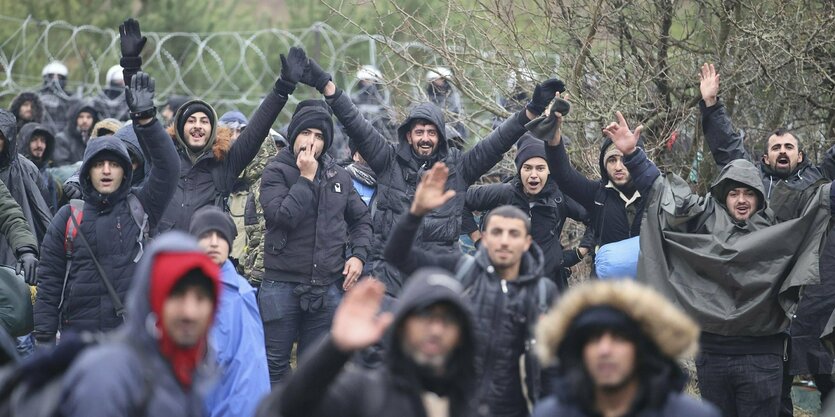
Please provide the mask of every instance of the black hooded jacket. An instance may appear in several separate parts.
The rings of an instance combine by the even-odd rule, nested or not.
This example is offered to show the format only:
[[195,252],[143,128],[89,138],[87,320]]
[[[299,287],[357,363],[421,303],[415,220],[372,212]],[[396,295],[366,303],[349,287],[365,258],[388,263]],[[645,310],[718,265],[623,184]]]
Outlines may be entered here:
[[[308,417],[329,416],[364,417],[380,416],[423,417],[427,415],[421,397],[422,392],[431,391],[450,399],[450,416],[466,416],[472,407],[471,392],[474,383],[473,354],[477,347],[470,310],[462,301],[459,287],[454,290],[436,283],[428,284],[433,274],[430,269],[415,274],[416,285],[404,294],[396,308],[394,321],[386,335],[386,357],[383,365],[371,371],[346,364],[352,356],[337,349],[330,338],[326,338],[317,349],[304,358],[296,372],[282,389],[276,390],[263,401],[256,416]],[[441,302],[454,306],[463,318],[460,344],[450,360],[449,375],[440,383],[431,388],[425,383],[417,366],[402,351],[398,331],[409,316],[417,309]],[[451,280],[446,273],[437,272],[446,280]]]
[[[17,119],[18,132],[20,132],[23,126],[29,123],[41,123],[43,118],[44,110],[43,106],[37,94],[33,92],[22,92],[13,99],[10,105],[10,111],[14,114]],[[20,114],[20,108],[27,101],[31,103],[32,109],[32,120],[24,120]]]
[[58,166],[73,164],[82,160],[85,154],[85,149],[87,144],[77,126],[77,119],[79,114],[83,111],[89,112],[93,114],[93,122],[89,133],[92,133],[92,128],[100,119],[92,101],[88,100],[80,100],[72,105],[68,110],[66,127],[56,135],[56,147],[53,157],[53,165]]
[[[52,176],[47,170],[51,165],[51,160],[55,147],[55,139],[53,134],[43,125],[39,123],[27,123],[18,134],[17,144],[18,152],[32,162],[39,170],[38,186],[48,207],[53,215],[58,210],[60,202],[62,198],[62,190],[61,186]],[[45,149],[42,158],[36,158],[31,154],[30,145],[31,140],[36,134],[45,138]]]
[[[43,107],[43,117],[41,122],[49,128],[56,135],[67,127],[70,107],[74,104],[78,97],[74,97],[64,90],[57,81],[52,80],[45,83],[42,88],[38,90],[38,96]],[[73,119],[73,125],[76,124]]]
[[[95,253],[91,254],[78,237],[74,239],[70,272],[60,312],[61,295],[67,264],[65,245],[67,224],[71,211],[69,205],[62,207],[51,222],[42,246],[43,255],[39,268],[38,291],[34,309],[36,338],[47,340],[54,338],[57,329],[68,330],[90,329],[103,331],[113,329],[122,321],[116,316],[113,304],[103,284],[92,258],[96,258],[123,301],[136,267],[136,258],[141,246],[138,240],[142,233],[132,216],[128,200],[128,192],[136,195],[148,217],[151,230],[158,223],[177,185],[171,179],[176,175],[178,164],[176,152],[170,139],[158,121],[154,121],[147,125],[133,127],[148,149],[154,167],[142,187],[131,189],[133,170],[127,150],[122,141],[112,136],[101,137],[91,141],[85,152],[81,181],[84,204],[79,233],[83,233]],[[108,195],[99,194],[93,186],[89,174],[94,157],[104,151],[115,155],[124,170],[124,178],[118,190]]]
[[[443,161],[449,168],[448,188],[458,192],[453,199],[426,216],[425,224],[418,233],[418,246],[435,254],[449,254],[457,252],[457,243],[461,230],[461,217],[467,188],[499,162],[503,156],[526,131],[524,125],[529,121],[524,111],[509,119],[468,151],[463,152],[449,146],[445,133],[445,122],[441,109],[430,103],[421,104],[412,109],[409,116],[398,128],[398,144],[392,144],[366,121],[347,95],[339,91],[326,99],[361,154],[376,175],[377,185],[373,222],[374,238],[370,258],[375,276],[386,284],[388,294],[397,295],[402,284],[399,272],[381,260],[385,243],[399,217],[408,211],[420,175],[436,161]],[[413,119],[427,119],[438,127],[439,139],[436,153],[428,160],[417,157],[405,136]]]

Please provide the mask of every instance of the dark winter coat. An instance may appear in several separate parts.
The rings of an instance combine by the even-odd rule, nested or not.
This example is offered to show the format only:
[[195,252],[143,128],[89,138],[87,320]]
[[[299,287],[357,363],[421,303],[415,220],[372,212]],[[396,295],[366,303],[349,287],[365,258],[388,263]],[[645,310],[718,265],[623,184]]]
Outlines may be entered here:
[[[17,135],[15,117],[8,111],[0,110],[0,131],[6,139],[0,157],[0,178],[23,211],[30,231],[34,234],[39,243],[45,234],[51,218],[51,210],[43,197],[42,190],[38,186],[40,182],[40,173],[38,169],[32,162],[18,154],[15,139]],[[16,264],[16,256],[11,247],[0,238],[0,264],[11,265]]]
[[[721,417],[721,413],[713,406],[681,392],[670,392],[667,399],[661,407],[657,408],[646,407],[639,404],[634,405],[623,417]],[[561,401],[556,394],[542,400],[534,409],[533,417],[598,417],[598,414],[585,411],[577,405]]]
[[[20,132],[23,126],[29,123],[41,123],[43,119],[44,109],[39,97],[35,92],[22,92],[12,100],[9,110],[15,115],[17,122],[18,132]],[[32,120],[25,120],[21,118],[20,111],[21,105],[28,101],[32,104]]]
[[[56,135],[67,127],[70,108],[78,98],[72,96],[55,83],[51,82],[42,87],[37,93],[43,109],[43,116],[41,122],[51,130]],[[72,124],[75,125],[75,119],[72,119]]]
[[[375,202],[373,221],[374,238],[370,258],[375,276],[386,284],[388,294],[397,295],[402,285],[400,274],[394,268],[382,261],[382,253],[386,240],[399,217],[408,211],[420,175],[436,161],[443,161],[449,168],[447,188],[457,191],[456,196],[449,202],[427,215],[425,224],[418,233],[418,247],[438,255],[458,252],[457,243],[461,230],[461,213],[463,209],[467,188],[492,168],[526,131],[524,126],[528,121],[525,112],[518,113],[467,152],[462,152],[449,146],[445,133],[444,115],[438,107],[430,103],[424,103],[412,109],[409,116],[398,128],[398,144],[391,144],[363,118],[348,96],[339,91],[333,96],[327,97],[327,101],[355,144],[360,153],[377,176],[377,196]],[[416,156],[407,141],[406,136],[411,121],[418,118],[427,119],[438,127],[439,141],[436,153],[432,159],[423,161]]]
[[367,260],[372,235],[370,213],[354,188],[350,175],[325,153],[322,157],[313,182],[300,175],[296,162],[296,158],[289,148],[285,148],[269,162],[262,176],[260,201],[263,207],[266,222],[265,251],[264,255],[265,279],[316,285],[328,285],[341,278],[345,260],[345,245],[350,241],[350,256],[355,256],[364,262]]
[[[51,161],[52,155],[55,149],[55,139],[53,134],[43,125],[39,123],[27,123],[18,134],[17,145],[18,153],[31,161],[39,170],[38,186],[52,214],[57,213],[62,196],[62,187],[52,176],[47,170],[51,165]],[[46,144],[43,156],[39,159],[32,157],[29,145],[32,138],[36,134],[45,137]]]
[[[612,142],[607,137],[601,145],[599,156],[599,166],[601,177],[599,181],[591,180],[572,167],[565,148],[565,137],[558,146],[545,146],[551,175],[557,182],[564,194],[578,202],[588,211],[591,221],[591,226],[596,234],[596,242],[598,246],[627,239],[639,235],[641,227],[641,221],[645,206],[645,197],[639,197],[628,206],[621,196],[621,191],[611,185],[605,166],[604,156],[607,148]],[[652,171],[646,174],[658,176],[658,169],[652,164]],[[636,180],[633,175],[632,182]]]
[[[8,244],[17,258],[24,253],[38,254],[38,243],[29,229],[24,215],[20,207],[13,198],[4,184],[0,181],[0,238]],[[16,262],[11,264],[15,266]]]
[[[465,296],[471,303],[475,318],[477,387],[475,400],[480,406],[481,414],[488,416],[528,416],[528,400],[523,393],[523,381],[520,375],[520,356],[526,352],[526,343],[530,340],[533,327],[540,314],[536,300],[540,299],[540,281],[543,277],[543,253],[534,242],[528,253],[523,256],[519,277],[515,280],[504,280],[496,275],[485,248],[480,248],[476,254],[472,270],[460,277],[465,290]],[[413,242],[421,223],[421,218],[408,213],[398,222],[389,239],[385,251],[385,258],[407,275],[423,266],[437,266],[456,273],[466,264],[464,254],[439,254],[413,247]],[[546,299],[549,306],[557,295],[557,288],[550,280],[546,280]],[[528,385],[529,393],[539,390],[535,387]],[[535,402],[537,393],[530,399]]]
[[[199,247],[186,236],[180,234],[163,236],[156,240],[137,266],[125,280],[132,282],[126,305],[127,309],[127,321],[113,336],[114,340],[89,349],[75,360],[65,376],[65,392],[61,407],[62,415],[68,417],[163,416],[200,417],[206,415],[202,398],[208,390],[206,383],[215,372],[206,364],[212,358],[207,355],[207,362],[197,368],[192,378],[194,382],[191,389],[184,389],[174,376],[170,363],[161,353],[155,330],[146,326],[151,315],[150,296],[150,278],[155,256],[160,253],[179,251],[200,251]],[[144,409],[145,413],[137,416],[138,410]],[[164,136],[154,138],[162,140]]]
[[[304,358],[297,371],[281,390],[276,390],[263,401],[256,416],[308,417],[331,416],[359,417],[386,416],[411,417],[427,417],[421,397],[422,392],[430,390],[423,385],[418,369],[402,350],[398,331],[388,331],[386,338],[387,349],[384,363],[377,368],[370,370],[346,364],[351,355],[339,351],[329,337],[325,339],[316,350]],[[410,291],[410,297],[400,299],[391,329],[400,329],[406,318],[419,308],[436,303],[444,302],[453,304],[465,317],[461,334],[461,345],[449,362],[455,367],[448,379],[452,381],[444,396],[450,399],[450,416],[466,416],[472,407],[471,390],[474,383],[473,366],[473,352],[477,349],[469,308],[461,303],[461,297],[450,297],[449,292],[436,289],[439,285],[419,286],[425,291]]]
[[280,96],[271,91],[258,108],[246,128],[235,142],[231,143],[231,131],[215,123],[206,146],[199,155],[193,157],[175,127],[191,103],[201,103],[212,110],[211,120],[218,120],[217,115],[208,103],[198,100],[189,101],[180,107],[174,119],[174,125],[169,127],[168,131],[176,145],[180,160],[178,181],[174,196],[171,200],[158,226],[159,233],[174,229],[188,231],[191,217],[196,210],[207,205],[223,205],[239,176],[257,154],[273,123],[287,101],[287,97]]
[[[77,127],[77,119],[79,114],[83,111],[91,112],[94,115],[93,120],[93,126],[100,120],[91,100],[80,100],[73,104],[68,111],[66,127],[56,135],[56,147],[53,157],[53,165],[58,166],[73,164],[83,159],[89,136],[85,139]],[[88,134],[92,132],[92,126]]]
[[[175,185],[171,180],[176,175],[178,163],[174,147],[161,124],[156,120],[146,126],[133,126],[148,150],[154,166],[147,181],[142,187],[131,189],[132,168],[128,153],[122,141],[111,136],[96,138],[87,148],[82,169],[81,184],[85,203],[79,233],[83,233],[120,298],[124,300],[137,264],[136,258],[141,246],[137,240],[142,234],[132,215],[127,198],[129,192],[137,196],[147,214],[151,230],[157,224],[174,191]],[[116,316],[113,304],[92,261],[92,255],[77,236],[73,241],[72,263],[61,310],[58,309],[67,264],[65,246],[66,227],[71,211],[69,205],[60,209],[51,223],[43,244],[43,256],[38,270],[40,278],[34,311],[36,337],[49,340],[59,328],[65,331],[82,329],[109,330],[119,325],[121,320]],[[104,151],[115,153],[126,174],[119,189],[110,195],[102,195],[94,189],[89,176],[92,158]]]
[[530,199],[525,193],[521,180],[518,176],[506,183],[484,185],[471,187],[467,192],[466,205],[467,210],[486,212],[502,205],[512,205],[528,213],[531,219],[531,234],[534,240],[543,251],[545,262],[543,274],[556,282],[560,287],[562,279],[562,269],[576,265],[580,260],[575,250],[564,250],[560,240],[566,217],[588,224],[588,213],[583,207],[560,191],[553,178],[549,178],[540,193]]

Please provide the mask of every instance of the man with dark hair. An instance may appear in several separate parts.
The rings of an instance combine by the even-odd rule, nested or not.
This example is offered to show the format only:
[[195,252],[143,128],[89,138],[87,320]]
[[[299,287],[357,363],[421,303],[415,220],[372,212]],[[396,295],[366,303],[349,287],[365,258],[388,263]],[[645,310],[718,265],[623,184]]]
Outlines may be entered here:
[[529,403],[535,403],[543,391],[540,381],[542,372],[529,350],[535,344],[532,327],[556,297],[557,291],[555,284],[543,276],[544,259],[541,250],[532,240],[530,217],[519,208],[507,205],[496,208],[489,213],[484,221],[484,233],[481,246],[473,257],[461,254],[441,254],[412,246],[424,216],[441,206],[455,196],[455,190],[445,190],[449,169],[440,161],[429,170],[418,185],[410,210],[396,225],[383,252],[386,259],[407,275],[422,266],[437,266],[454,272],[465,289],[466,297],[473,307],[475,318],[476,348],[475,352],[477,384],[473,401],[478,404],[477,412],[482,415],[497,416],[529,416]]
[[[364,280],[346,294],[335,314],[330,334],[310,355],[302,358],[299,368],[282,389],[274,391],[260,406],[257,416],[312,417],[340,415],[362,417],[385,416],[416,417],[459,416],[471,415],[477,405],[472,399],[472,389],[475,383],[473,370],[476,342],[470,310],[461,294],[463,288],[445,271],[427,268],[416,272],[405,286],[394,313],[380,313],[385,287],[373,279]],[[376,343],[386,337],[386,361],[380,366],[370,370],[346,365],[353,354]]]
[[125,324],[115,331],[109,340],[84,352],[74,361],[64,377],[64,392],[60,407],[62,415],[69,417],[171,416],[197,417],[205,415],[202,396],[213,376],[209,373],[208,336],[218,305],[220,289],[218,266],[202,251],[193,237],[180,232],[174,232],[159,237],[151,244],[132,277]]
[[389,143],[359,112],[348,96],[331,81],[331,75],[321,69],[315,61],[309,59],[309,67],[300,82],[314,87],[323,95],[361,154],[377,177],[377,196],[374,213],[374,241],[369,261],[372,274],[386,284],[388,293],[396,297],[402,284],[399,272],[382,259],[383,248],[397,218],[408,210],[408,205],[422,173],[439,161],[450,167],[449,188],[460,193],[448,203],[439,207],[427,217],[426,224],[418,234],[418,246],[438,255],[452,254],[459,251],[457,243],[461,232],[461,221],[466,189],[492,168],[513,145],[525,131],[524,125],[543,112],[558,91],[564,90],[564,83],[555,79],[548,80],[537,86],[526,109],[517,113],[466,152],[462,152],[451,146],[446,135],[444,113],[437,105],[428,102],[419,104],[413,108],[398,129],[398,144]]
[[54,166],[70,165],[82,160],[84,155],[84,151],[91,136],[95,125],[99,120],[98,112],[95,108],[93,102],[89,100],[80,100],[71,106],[68,111],[66,128],[56,135],[56,149],[53,155]]
[[571,289],[537,325],[537,352],[544,363],[558,362],[558,390],[538,404],[533,413],[534,417],[571,416],[628,416],[651,415],[661,417],[719,417],[720,413],[714,406],[698,401],[682,392],[687,382],[687,375],[678,365],[677,360],[694,354],[697,347],[699,329],[696,323],[659,294],[646,287],[630,281],[586,282]]

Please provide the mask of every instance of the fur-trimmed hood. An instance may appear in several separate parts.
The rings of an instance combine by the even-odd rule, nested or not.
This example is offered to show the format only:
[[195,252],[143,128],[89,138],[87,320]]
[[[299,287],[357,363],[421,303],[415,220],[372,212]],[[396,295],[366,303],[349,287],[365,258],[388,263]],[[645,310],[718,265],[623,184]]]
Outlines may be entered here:
[[[216,136],[212,148],[212,154],[213,158],[219,161],[223,160],[231,147],[232,143],[232,130],[223,126],[216,126]],[[175,125],[171,125],[166,130],[173,140],[178,151],[188,153],[188,149],[184,149],[185,146],[183,141],[178,136]]]
[[619,281],[598,281],[586,283],[572,289],[562,297],[554,308],[540,320],[536,328],[537,354],[544,364],[554,364],[560,346],[564,341],[573,321],[586,309],[596,306],[608,306],[621,311],[636,322],[644,333],[656,346],[661,353],[672,359],[691,356],[696,353],[700,331],[699,327],[692,319],[661,295],[650,288],[632,281],[621,280]]
[[[90,135],[90,139],[96,138],[102,136],[109,135],[113,135],[125,124],[120,121],[116,119],[112,118],[106,118],[99,121],[94,125]],[[100,130],[109,130],[110,133],[100,132]]]

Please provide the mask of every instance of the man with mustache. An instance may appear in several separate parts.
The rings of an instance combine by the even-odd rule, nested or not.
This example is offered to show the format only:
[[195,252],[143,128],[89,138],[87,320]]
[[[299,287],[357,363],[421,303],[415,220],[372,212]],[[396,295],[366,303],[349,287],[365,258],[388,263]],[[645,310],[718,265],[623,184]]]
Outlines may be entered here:
[[300,81],[315,88],[323,95],[363,158],[377,176],[377,195],[373,217],[374,237],[367,270],[386,284],[388,294],[396,296],[402,284],[400,273],[382,259],[383,247],[398,217],[407,211],[421,174],[438,162],[443,162],[451,169],[448,179],[450,188],[458,191],[458,195],[446,204],[437,208],[427,216],[426,223],[418,234],[418,246],[439,256],[459,252],[458,241],[461,231],[461,221],[466,189],[491,169],[525,132],[525,124],[542,113],[558,92],[565,89],[563,81],[551,79],[537,85],[526,108],[510,117],[500,126],[466,152],[453,148],[446,136],[446,125],[443,111],[436,105],[428,102],[416,105],[398,129],[398,144],[389,143],[361,114],[348,96],[331,81],[331,75],[323,70],[315,61],[309,59],[309,68]]
[[43,125],[39,123],[27,123],[18,134],[17,143],[19,154],[27,158],[39,169],[38,184],[44,199],[49,208],[51,213],[57,212],[64,197],[61,184],[56,180],[48,170],[52,165],[52,154],[55,148],[55,139],[53,134]]
[[56,166],[71,165],[77,163],[83,159],[85,149],[92,134],[94,125],[99,121],[99,115],[91,100],[80,100],[71,106],[68,111],[66,128],[56,135],[56,148],[52,158]]

